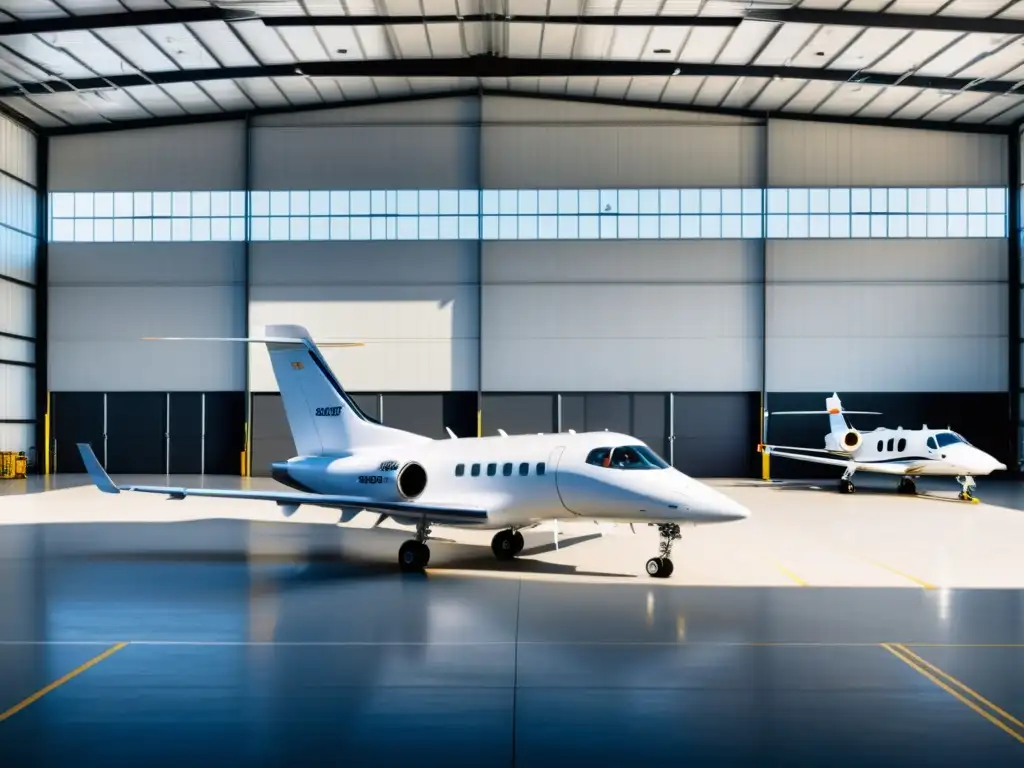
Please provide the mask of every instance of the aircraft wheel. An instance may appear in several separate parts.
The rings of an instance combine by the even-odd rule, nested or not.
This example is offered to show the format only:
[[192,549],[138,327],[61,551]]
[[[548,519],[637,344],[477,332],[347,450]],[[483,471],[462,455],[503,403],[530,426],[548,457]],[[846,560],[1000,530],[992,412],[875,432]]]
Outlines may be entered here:
[[523,550],[525,545],[525,541],[523,536],[520,532],[516,531],[513,535],[514,550],[514,554],[517,555]]
[[966,501],[971,501],[974,499],[973,494],[969,493],[970,492],[961,491],[958,495],[959,500]]
[[653,578],[668,578],[675,569],[670,559],[666,558],[652,558],[647,561],[646,568],[647,574]]
[[517,546],[516,536],[520,535],[509,530],[500,531],[493,537],[491,547],[496,559],[504,561],[512,559],[521,549],[521,545]]
[[916,486],[913,480],[908,478],[904,478],[899,481],[898,492],[902,494],[912,495],[916,495]]
[[841,480],[839,488],[840,492],[846,494],[851,494],[855,492],[855,487],[851,480]]
[[399,561],[400,567],[403,572],[419,572],[426,568],[429,561],[430,553],[428,546],[426,544],[413,540],[404,543],[400,549],[399,554]]

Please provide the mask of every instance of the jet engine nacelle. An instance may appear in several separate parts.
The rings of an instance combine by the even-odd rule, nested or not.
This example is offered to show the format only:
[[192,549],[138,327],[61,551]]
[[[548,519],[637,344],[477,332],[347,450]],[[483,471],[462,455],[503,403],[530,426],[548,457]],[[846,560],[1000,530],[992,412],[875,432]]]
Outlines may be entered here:
[[408,461],[397,471],[395,483],[401,497],[406,500],[413,500],[419,497],[426,488],[428,477],[426,470],[422,465],[414,461]]
[[827,450],[851,453],[857,450],[862,445],[862,436],[857,430],[852,428],[841,432],[829,434],[826,439],[826,448]]

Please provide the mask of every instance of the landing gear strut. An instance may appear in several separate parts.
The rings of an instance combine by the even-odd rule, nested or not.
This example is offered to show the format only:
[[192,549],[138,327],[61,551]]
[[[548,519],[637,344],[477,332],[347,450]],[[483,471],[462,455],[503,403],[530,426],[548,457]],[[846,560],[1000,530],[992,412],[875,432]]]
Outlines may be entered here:
[[430,552],[425,542],[430,532],[430,523],[422,519],[418,524],[415,540],[411,540],[404,543],[399,550],[399,564],[402,572],[422,572],[429,562]]
[[499,560],[510,560],[522,551],[525,543],[522,534],[513,529],[501,530],[493,537],[491,545],[492,550],[495,556]]
[[958,495],[958,498],[963,501],[976,501],[974,494],[976,483],[971,476],[959,476],[955,479],[960,483],[962,489]]
[[672,574],[674,567],[670,558],[673,542],[681,538],[679,525],[675,524],[658,524],[660,539],[660,555],[647,561],[646,568],[648,575],[654,578],[667,578]]
[[839,492],[845,494],[851,494],[855,492],[855,487],[852,481],[852,477],[855,471],[853,468],[848,468],[844,473],[839,484]]
[[899,482],[898,487],[898,493],[909,495],[916,495],[916,485],[913,479],[906,477],[902,477]]

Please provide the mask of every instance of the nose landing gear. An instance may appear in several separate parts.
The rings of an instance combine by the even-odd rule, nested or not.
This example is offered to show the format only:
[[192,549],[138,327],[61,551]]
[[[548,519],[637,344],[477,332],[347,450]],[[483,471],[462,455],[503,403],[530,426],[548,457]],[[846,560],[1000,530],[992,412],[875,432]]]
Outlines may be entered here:
[[514,529],[499,531],[492,539],[491,547],[494,554],[497,559],[503,561],[509,560],[513,558],[523,550],[525,544],[523,535]]
[[648,575],[654,578],[668,578],[672,574],[674,567],[670,558],[673,542],[681,538],[679,525],[675,524],[658,524],[660,539],[660,555],[647,561],[646,568]]
[[899,482],[897,490],[899,494],[916,495],[916,485],[914,480],[908,477],[902,477]]

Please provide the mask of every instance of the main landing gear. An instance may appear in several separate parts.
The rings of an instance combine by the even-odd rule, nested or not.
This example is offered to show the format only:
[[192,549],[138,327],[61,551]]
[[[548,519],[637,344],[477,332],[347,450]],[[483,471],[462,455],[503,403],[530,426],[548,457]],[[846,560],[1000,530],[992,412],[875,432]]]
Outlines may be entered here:
[[430,523],[424,520],[417,525],[416,539],[405,542],[399,550],[399,564],[402,572],[422,572],[428,564],[430,556],[429,548],[425,542],[430,532]]
[[962,489],[958,495],[959,500],[977,503],[977,499],[974,495],[974,490],[976,487],[976,483],[972,476],[957,476],[956,481],[961,484]]
[[912,495],[916,495],[916,485],[913,479],[909,477],[902,477],[899,482],[897,490],[899,494]]
[[844,473],[839,483],[839,492],[845,494],[853,494],[855,491],[855,487],[852,481],[852,477],[854,474],[855,470],[849,467]]
[[660,539],[660,555],[647,561],[646,568],[648,575],[654,578],[668,578],[672,574],[674,567],[670,558],[673,542],[681,538],[679,525],[675,524],[658,524]]
[[503,561],[510,560],[522,551],[525,543],[523,535],[519,532],[513,529],[508,529],[497,532],[492,540],[491,547],[494,554],[497,559]]

